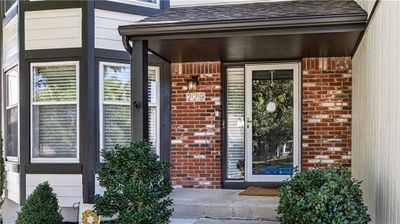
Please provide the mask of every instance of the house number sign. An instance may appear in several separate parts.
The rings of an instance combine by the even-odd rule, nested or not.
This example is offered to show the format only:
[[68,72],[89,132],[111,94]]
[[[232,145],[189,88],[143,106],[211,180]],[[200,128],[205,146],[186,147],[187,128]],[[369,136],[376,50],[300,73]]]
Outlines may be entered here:
[[205,93],[203,92],[195,92],[191,93],[187,93],[186,96],[186,101],[189,102],[205,102],[206,96],[205,98]]

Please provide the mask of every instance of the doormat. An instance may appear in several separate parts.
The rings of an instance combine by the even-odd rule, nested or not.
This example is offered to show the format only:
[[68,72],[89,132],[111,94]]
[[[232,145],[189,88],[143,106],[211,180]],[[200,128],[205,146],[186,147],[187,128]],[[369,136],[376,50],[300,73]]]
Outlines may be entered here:
[[279,189],[271,188],[250,187],[249,187],[248,188],[240,193],[239,194],[239,195],[246,196],[279,196],[280,194]]

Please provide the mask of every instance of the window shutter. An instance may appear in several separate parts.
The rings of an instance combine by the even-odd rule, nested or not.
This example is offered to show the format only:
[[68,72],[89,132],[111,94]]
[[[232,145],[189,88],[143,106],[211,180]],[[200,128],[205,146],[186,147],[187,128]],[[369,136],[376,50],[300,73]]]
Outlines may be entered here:
[[244,166],[245,142],[245,129],[244,125],[245,113],[245,85],[244,68],[228,68],[227,71],[227,138],[227,157],[228,161],[227,168],[227,175],[229,179],[237,179],[244,178],[240,171],[237,167],[238,161],[243,161]]

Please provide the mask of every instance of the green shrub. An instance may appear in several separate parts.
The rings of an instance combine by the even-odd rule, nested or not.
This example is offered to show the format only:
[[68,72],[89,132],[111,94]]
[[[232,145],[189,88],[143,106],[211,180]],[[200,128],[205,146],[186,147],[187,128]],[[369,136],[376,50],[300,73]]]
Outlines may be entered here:
[[29,195],[25,204],[22,208],[18,215],[16,223],[19,224],[58,224],[62,223],[63,218],[60,213],[60,209],[58,204],[58,200],[56,195],[53,191],[48,182],[45,182],[38,185],[31,195]]
[[370,222],[370,217],[367,213],[367,208],[364,204],[362,198],[362,191],[360,188],[361,182],[354,180],[351,176],[351,172],[347,169],[342,170],[335,168],[324,169],[319,168],[311,170],[307,170],[295,176],[282,185],[278,213],[283,224],[324,224],[328,223],[333,224],[364,224]]
[[106,189],[103,195],[95,195],[95,211],[100,215],[107,217],[118,216],[116,223],[145,224],[151,224],[155,223],[160,224],[168,223],[173,210],[170,208],[173,200],[167,197],[172,191],[171,183],[164,178],[171,166],[170,162],[165,162],[159,161],[157,156],[153,151],[150,143],[146,141],[139,141],[126,147],[116,145],[115,150],[102,152],[104,162],[100,167],[98,172],[100,185]]
[[[6,181],[6,175],[4,157],[2,156],[3,154],[3,139],[0,137],[0,173],[0,211],[5,199],[1,196],[2,196],[4,192]],[[0,223],[3,223],[2,216],[2,214],[0,214]],[[1,131],[0,134],[1,136]]]

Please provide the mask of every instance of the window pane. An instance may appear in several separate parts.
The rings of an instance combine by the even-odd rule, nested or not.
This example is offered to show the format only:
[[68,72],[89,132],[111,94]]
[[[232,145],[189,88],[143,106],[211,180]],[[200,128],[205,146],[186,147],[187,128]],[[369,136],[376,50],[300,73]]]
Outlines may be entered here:
[[245,91],[244,87],[245,81],[244,72],[244,68],[228,68],[227,73],[227,155],[228,161],[227,174],[229,179],[238,179],[243,178],[244,174],[244,169],[245,161],[244,163],[245,145],[245,124],[244,120],[245,114]]
[[17,70],[12,70],[6,74],[6,81],[7,87],[6,85],[7,93],[7,105],[5,106],[9,106],[14,105],[18,103],[18,74]]
[[104,102],[125,102],[129,103],[130,101],[131,92],[130,75],[130,71],[129,67],[115,66],[110,66],[104,65]]
[[111,150],[114,148],[115,144],[126,145],[130,143],[131,135],[131,114],[130,105],[104,105],[104,120],[105,118],[104,124],[105,146],[104,146],[106,150]]
[[77,98],[77,93],[76,76],[77,72],[76,69],[76,65],[66,65],[60,66],[45,66],[35,67],[34,70],[33,97],[35,102],[50,102],[75,101]]
[[148,71],[148,90],[149,112],[149,116],[148,120],[149,128],[149,140],[153,145],[155,152],[157,149],[157,105],[157,71],[154,67],[150,67]]
[[77,158],[77,110],[76,105],[41,105],[39,106],[34,106],[33,111],[33,158]]
[[6,125],[7,123],[6,132],[6,156],[15,157],[19,156],[18,155],[18,107],[14,107],[6,110],[6,120],[7,118]]

